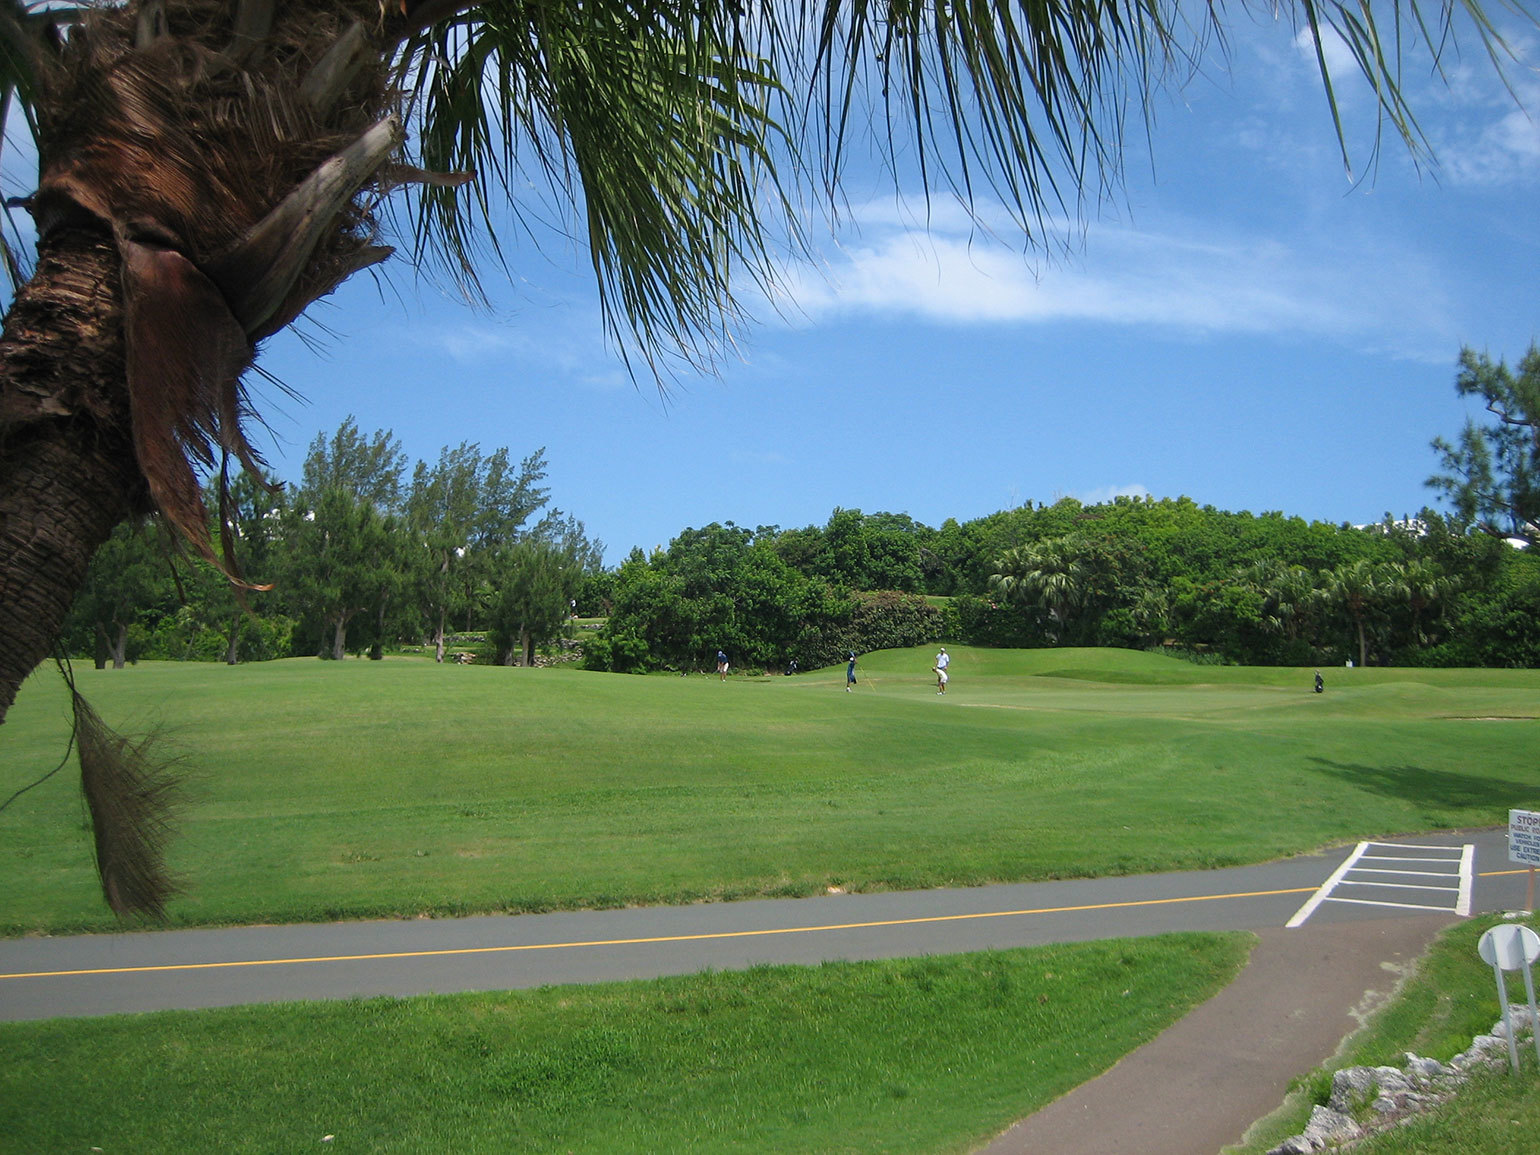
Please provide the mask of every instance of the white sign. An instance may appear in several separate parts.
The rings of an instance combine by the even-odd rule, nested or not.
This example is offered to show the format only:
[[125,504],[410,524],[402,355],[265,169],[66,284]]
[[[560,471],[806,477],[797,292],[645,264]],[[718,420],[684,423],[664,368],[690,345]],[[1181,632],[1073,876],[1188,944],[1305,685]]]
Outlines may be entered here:
[[1531,865],[1540,865],[1540,812],[1510,809],[1509,850],[1510,861]]
[[1540,1010],[1537,1005],[1531,964],[1540,958],[1540,935],[1530,928],[1514,924],[1501,924],[1488,929],[1478,941],[1478,953],[1483,960],[1493,967],[1506,1034],[1511,1066],[1514,1075],[1519,1072],[1519,1058],[1503,971],[1522,969],[1524,977],[1536,1054],[1540,1060]]
[[1505,924],[1492,927],[1482,935],[1478,943],[1478,952],[1483,960],[1492,966],[1506,971],[1524,968],[1540,959],[1540,935],[1528,927],[1514,924]]

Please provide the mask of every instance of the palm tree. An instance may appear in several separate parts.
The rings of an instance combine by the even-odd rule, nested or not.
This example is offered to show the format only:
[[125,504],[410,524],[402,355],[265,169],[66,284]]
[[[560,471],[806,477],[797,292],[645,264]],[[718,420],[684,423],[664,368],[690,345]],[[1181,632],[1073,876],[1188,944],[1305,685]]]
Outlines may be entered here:
[[1275,559],[1255,563],[1240,573],[1240,579],[1257,590],[1263,598],[1263,623],[1265,628],[1284,637],[1290,642],[1295,642],[1303,635],[1322,596],[1314,575],[1303,566],[1287,564]]
[[[880,104],[886,145],[918,157],[925,175],[969,199],[983,181],[1010,203],[1029,238],[1040,239],[1044,218],[1115,182],[1123,121],[1223,32],[1221,7],[1170,0],[983,0],[979,3],[818,0],[744,4],[688,0],[109,0],[74,8],[0,0],[0,113],[17,105],[33,132],[39,158],[35,190],[23,203],[38,229],[36,264],[18,286],[0,338],[0,722],[24,677],[48,653],[93,553],[121,520],[155,509],[209,559],[231,556],[209,542],[198,475],[224,480],[233,461],[261,470],[242,428],[250,414],[242,384],[263,342],[346,279],[392,255],[381,235],[394,223],[418,269],[440,272],[475,296],[478,264],[512,259],[498,241],[503,211],[545,211],[524,193],[533,178],[585,233],[609,328],[621,351],[664,373],[674,356],[709,365],[743,319],[738,293],[773,282],[778,255],[803,238],[799,191],[836,205],[842,158],[866,97]],[[1324,46],[1334,33],[1368,76],[1386,120],[1415,149],[1421,141],[1397,83],[1404,38],[1420,38],[1437,57],[1456,15],[1468,9],[1495,62],[1499,49],[1474,0],[1390,0],[1386,36],[1361,0],[1292,0],[1294,20]]]
[[1381,611],[1386,602],[1404,596],[1405,586],[1398,567],[1361,558],[1325,574],[1327,594],[1345,609],[1354,622],[1358,647],[1358,665],[1365,666],[1367,659],[1367,625],[1370,619]]
[[1003,554],[996,563],[999,571],[989,577],[990,586],[1007,599],[1038,606],[1047,611],[1058,627],[1057,634],[1062,637],[1076,611],[1084,605],[1090,593],[1095,570],[1086,544],[1072,534],[1010,549]]
[[1425,559],[1415,558],[1398,565],[1398,587],[1411,609],[1414,640],[1419,644],[1427,642],[1428,636],[1423,629],[1423,615],[1453,594],[1458,589],[1458,581],[1442,573],[1434,563]]

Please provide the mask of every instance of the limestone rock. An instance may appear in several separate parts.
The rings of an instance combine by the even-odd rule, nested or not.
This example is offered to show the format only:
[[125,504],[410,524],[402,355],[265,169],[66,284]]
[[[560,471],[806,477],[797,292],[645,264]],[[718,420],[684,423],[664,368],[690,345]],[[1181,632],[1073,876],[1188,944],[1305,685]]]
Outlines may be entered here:
[[1314,1108],[1303,1133],[1306,1138],[1319,1141],[1321,1146],[1340,1143],[1360,1137],[1363,1133],[1358,1124],[1349,1116],[1328,1106],[1318,1106]]

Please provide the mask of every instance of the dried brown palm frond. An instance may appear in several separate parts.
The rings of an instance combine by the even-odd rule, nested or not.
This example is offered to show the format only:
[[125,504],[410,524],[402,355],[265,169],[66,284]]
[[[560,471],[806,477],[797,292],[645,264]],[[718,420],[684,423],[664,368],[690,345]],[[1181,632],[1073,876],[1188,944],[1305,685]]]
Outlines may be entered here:
[[110,228],[121,257],[127,374],[136,456],[155,505],[197,551],[238,580],[238,573],[212,544],[198,474],[224,476],[224,462],[233,455],[256,477],[265,466],[242,430],[250,409],[241,379],[261,341],[346,277],[389,253],[373,243],[375,224],[359,193],[377,174],[400,139],[382,57],[359,46],[366,20],[377,17],[377,6],[362,0],[269,7],[270,26],[254,29],[247,18],[259,5],[149,1],[88,11],[56,51],[45,52],[39,74],[40,182],[32,202],[41,235],[85,216]]
[[179,788],[170,761],[154,754],[154,736],[131,741],[111,729],[72,685],[75,734],[82,776],[82,789],[93,827],[95,854],[104,896],[111,909],[121,916],[165,917],[165,903],[180,890],[166,869],[164,849],[170,833],[170,816]]

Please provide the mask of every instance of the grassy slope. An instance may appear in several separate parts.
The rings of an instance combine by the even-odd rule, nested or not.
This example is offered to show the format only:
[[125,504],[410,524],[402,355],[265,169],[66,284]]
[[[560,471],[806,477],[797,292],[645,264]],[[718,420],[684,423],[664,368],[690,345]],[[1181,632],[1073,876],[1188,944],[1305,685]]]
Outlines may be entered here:
[[[76,671],[84,690],[110,722],[132,731],[160,724],[194,776],[172,856],[190,891],[172,905],[176,923],[243,922],[581,906],[937,885],[1224,865],[1276,857],[1366,835],[1503,822],[1510,806],[1540,805],[1540,769],[1533,759],[1540,671],[1327,670],[1328,693],[1309,693],[1310,671],[1200,667],[1159,656],[1113,651],[955,651],[949,696],[933,693],[929,649],[866,655],[857,694],[842,693],[843,669],[786,679],[639,678],[568,671],[301,660],[245,666],[150,664],[124,671]],[[0,819],[0,929],[106,929],[71,769],[21,797]],[[66,745],[65,698],[54,677],[29,680],[0,735],[0,791],[7,794],[55,764]]]
[[0,1025],[0,1146],[9,1151],[105,1151],[558,1152],[962,1152],[1108,1066],[1229,981],[1246,957],[1250,935],[1182,935],[913,960],[754,969],[747,972],[523,992],[286,1005]]

